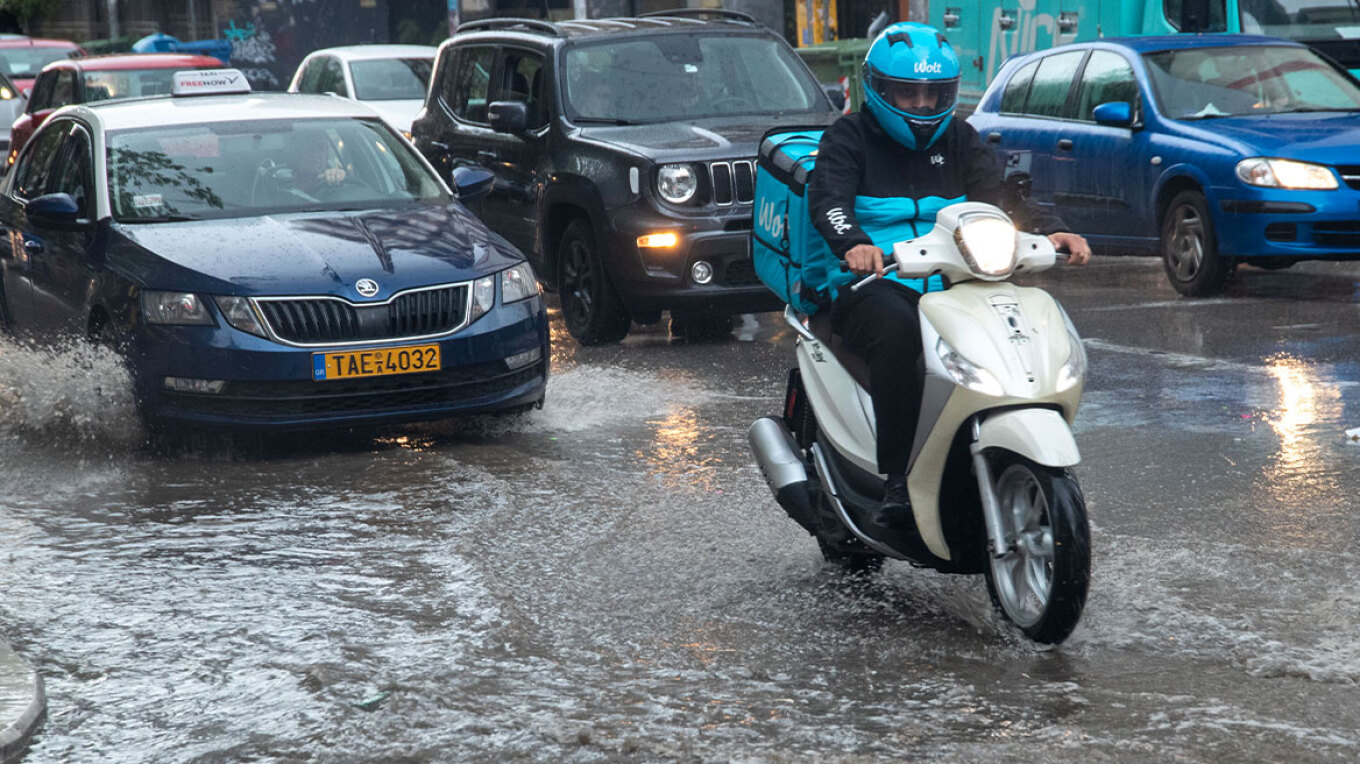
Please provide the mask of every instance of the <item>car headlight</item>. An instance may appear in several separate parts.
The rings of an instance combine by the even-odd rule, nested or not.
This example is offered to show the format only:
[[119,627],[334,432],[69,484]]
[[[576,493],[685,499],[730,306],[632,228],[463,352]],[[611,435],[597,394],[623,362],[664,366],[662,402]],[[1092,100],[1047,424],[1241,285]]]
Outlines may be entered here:
[[472,296],[471,320],[474,320],[487,313],[494,307],[496,280],[496,276],[486,276],[473,281]]
[[941,338],[937,342],[936,351],[944,367],[957,383],[975,392],[998,397],[1004,395],[1004,389],[994,375],[965,358]]
[[215,325],[215,321],[207,309],[205,302],[194,293],[167,292],[152,290],[143,290],[140,295],[142,311],[146,322],[150,324],[173,325]]
[[214,296],[214,300],[229,325],[239,330],[261,337],[267,337],[266,333],[248,298],[236,296]]
[[698,176],[691,166],[686,164],[670,164],[661,166],[658,172],[657,179],[657,191],[662,198],[671,204],[683,204],[693,199],[697,191],[698,185]]
[[1250,185],[1263,187],[1308,190],[1333,190],[1339,187],[1337,177],[1331,168],[1327,166],[1290,160],[1255,157],[1240,161],[1236,166],[1236,173],[1240,180]]
[[501,284],[502,304],[507,304],[526,299],[539,294],[539,286],[531,268],[528,263],[522,263],[500,273]]
[[955,231],[955,241],[970,269],[978,276],[995,278],[1008,276],[1014,269],[1017,261],[1018,234],[1012,222],[997,215],[985,213],[962,216]]

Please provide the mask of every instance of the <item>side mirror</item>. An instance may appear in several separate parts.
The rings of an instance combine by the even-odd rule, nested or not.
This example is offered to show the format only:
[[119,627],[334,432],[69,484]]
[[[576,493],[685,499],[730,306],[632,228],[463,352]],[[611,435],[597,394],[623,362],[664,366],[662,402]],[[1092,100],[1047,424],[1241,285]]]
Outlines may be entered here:
[[1092,112],[1093,119],[1100,125],[1118,127],[1131,127],[1134,122],[1134,117],[1132,103],[1121,101],[1119,102],[1108,102],[1097,105]]
[[489,104],[488,109],[488,122],[494,131],[505,133],[518,133],[524,131],[528,123],[528,109],[525,103],[518,101],[497,101]]
[[460,200],[465,203],[485,195],[491,191],[496,177],[491,171],[481,167],[473,166],[459,166],[452,171],[453,184]]
[[80,210],[76,201],[68,193],[52,193],[35,198],[24,205],[25,214],[36,225],[59,228],[70,228],[76,226]]
[[846,97],[844,92],[838,84],[822,84],[822,89],[835,107],[837,111],[843,111],[846,104]]

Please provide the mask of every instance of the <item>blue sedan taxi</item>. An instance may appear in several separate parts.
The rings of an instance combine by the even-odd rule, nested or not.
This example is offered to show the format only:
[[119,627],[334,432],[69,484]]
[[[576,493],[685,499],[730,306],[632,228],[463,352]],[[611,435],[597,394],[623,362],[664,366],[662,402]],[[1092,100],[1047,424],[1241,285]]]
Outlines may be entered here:
[[1005,164],[1008,180],[1057,212],[1098,250],[1161,255],[1170,283],[1185,296],[1203,296],[1221,293],[1239,262],[1279,269],[1305,259],[1360,259],[1360,84],[1340,67],[1301,44],[1262,36],[1210,34],[1111,39],[1064,46],[1018,57],[1005,64],[969,120]]
[[[548,329],[544,305],[534,273],[519,252],[476,219],[406,140],[366,107],[336,97],[251,93],[239,71],[178,72],[173,96],[67,107],[53,114],[26,146],[0,188],[0,319],[11,333],[40,342],[58,342],[77,334],[109,343],[126,356],[144,417],[152,424],[306,428],[430,420],[464,412],[517,410],[543,403],[548,367]],[[491,173],[471,168],[454,181],[465,198],[488,189]]]

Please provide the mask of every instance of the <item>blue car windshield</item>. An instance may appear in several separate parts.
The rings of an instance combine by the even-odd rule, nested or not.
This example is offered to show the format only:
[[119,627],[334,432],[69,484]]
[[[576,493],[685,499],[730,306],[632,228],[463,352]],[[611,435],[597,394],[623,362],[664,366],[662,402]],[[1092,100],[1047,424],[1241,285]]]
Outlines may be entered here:
[[422,203],[449,203],[452,197],[420,161],[409,143],[376,119],[300,119],[211,123],[114,131],[107,134],[108,186],[114,219],[130,223],[191,219],[248,217],[281,212],[367,209]]
[[1249,45],[1168,50],[1145,54],[1144,59],[1152,78],[1160,112],[1173,119],[1201,119],[1232,116],[1306,112],[1360,110],[1360,87],[1309,49],[1291,46]]
[[687,120],[708,117],[818,111],[830,108],[819,86],[793,52],[784,43],[770,38],[733,35],[659,34],[648,38],[580,45],[568,48],[563,56],[564,98],[572,121],[622,124]]

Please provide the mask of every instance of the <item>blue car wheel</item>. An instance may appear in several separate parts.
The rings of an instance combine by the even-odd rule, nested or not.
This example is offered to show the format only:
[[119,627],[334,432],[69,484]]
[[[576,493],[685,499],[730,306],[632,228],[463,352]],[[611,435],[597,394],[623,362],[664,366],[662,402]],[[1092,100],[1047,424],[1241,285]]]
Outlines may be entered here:
[[1169,204],[1161,226],[1161,251],[1164,267],[1171,284],[1180,294],[1190,297],[1214,296],[1222,292],[1235,269],[1234,261],[1221,255],[1218,250],[1214,224],[1203,195],[1197,191],[1188,190],[1177,193]]

